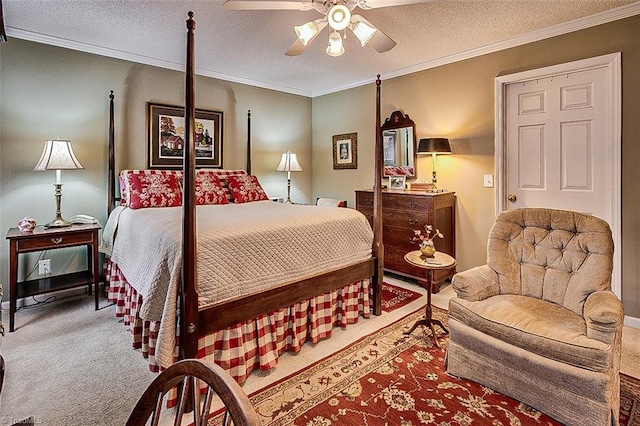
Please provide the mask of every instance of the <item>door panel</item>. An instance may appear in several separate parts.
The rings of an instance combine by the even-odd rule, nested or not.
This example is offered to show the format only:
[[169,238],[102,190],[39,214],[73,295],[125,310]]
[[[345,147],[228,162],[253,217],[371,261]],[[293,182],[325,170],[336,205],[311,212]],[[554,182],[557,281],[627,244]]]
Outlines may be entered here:
[[509,208],[535,206],[575,210],[589,212],[606,220],[611,225],[615,247],[612,290],[621,297],[621,224],[621,55],[620,52],[496,77],[495,81],[496,105],[495,126],[496,214]]
[[537,207],[556,208],[588,212],[609,221],[611,217],[610,200],[611,178],[612,174],[610,157],[611,141],[607,139],[607,123],[611,120],[608,91],[608,72],[605,66],[556,76],[509,84],[506,89],[507,114],[506,125],[507,176],[506,189],[512,201],[506,204],[506,208]]

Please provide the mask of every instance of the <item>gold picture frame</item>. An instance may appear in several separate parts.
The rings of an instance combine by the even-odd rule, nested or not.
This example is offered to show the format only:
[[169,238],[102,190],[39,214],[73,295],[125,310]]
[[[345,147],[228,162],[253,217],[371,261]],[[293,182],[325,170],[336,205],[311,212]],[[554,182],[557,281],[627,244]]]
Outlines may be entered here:
[[357,169],[357,133],[347,133],[349,134],[333,135],[333,169]]

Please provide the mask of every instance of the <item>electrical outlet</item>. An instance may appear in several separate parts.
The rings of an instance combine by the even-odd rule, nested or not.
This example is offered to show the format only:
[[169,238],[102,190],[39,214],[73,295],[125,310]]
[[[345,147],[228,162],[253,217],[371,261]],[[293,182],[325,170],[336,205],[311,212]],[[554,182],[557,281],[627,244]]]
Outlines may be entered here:
[[491,188],[494,186],[494,182],[493,175],[491,174],[485,174],[484,177],[483,181],[485,189],[486,188]]
[[42,260],[39,260],[38,264],[39,270],[39,275],[50,275],[51,271],[51,259],[46,259]]

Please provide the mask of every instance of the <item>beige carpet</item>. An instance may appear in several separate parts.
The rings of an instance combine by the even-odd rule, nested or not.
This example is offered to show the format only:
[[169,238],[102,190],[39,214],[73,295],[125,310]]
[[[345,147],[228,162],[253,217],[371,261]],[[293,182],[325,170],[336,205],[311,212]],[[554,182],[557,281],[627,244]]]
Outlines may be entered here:
[[[108,306],[95,313],[92,298],[85,295],[19,311],[16,316],[16,330],[0,341],[0,350],[6,362],[5,386],[0,397],[0,420],[8,424],[32,415],[37,423],[43,425],[89,424],[94,425],[123,425],[133,406],[155,374],[148,371],[147,364],[138,351],[130,349],[130,336],[125,327],[114,317],[114,306]],[[305,345],[298,355],[284,354],[275,369],[268,372],[253,372],[243,387],[248,394],[262,388],[293,373],[360,338],[393,322],[424,305],[426,299],[422,298],[395,311],[365,320],[344,330],[336,329],[332,337],[315,345]],[[640,330],[625,327],[623,335],[623,373],[640,378]],[[432,298],[434,305],[445,309],[454,292],[448,285]],[[385,281],[425,293],[423,288],[386,276]],[[9,318],[5,315],[2,320],[6,323]]]

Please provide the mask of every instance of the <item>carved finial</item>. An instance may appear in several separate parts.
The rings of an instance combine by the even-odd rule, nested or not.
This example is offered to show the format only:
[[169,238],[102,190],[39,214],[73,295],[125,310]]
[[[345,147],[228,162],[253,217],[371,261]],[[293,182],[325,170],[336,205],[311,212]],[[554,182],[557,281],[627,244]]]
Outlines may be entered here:
[[113,90],[110,90],[109,99],[112,100],[114,99],[114,94]]
[[379,86],[381,85],[380,74],[378,74],[377,77],[376,81],[376,85]]
[[187,26],[187,28],[189,31],[193,31],[195,30],[196,24],[194,20],[193,19],[194,13],[191,11],[189,11],[188,14],[189,18],[186,22]]

